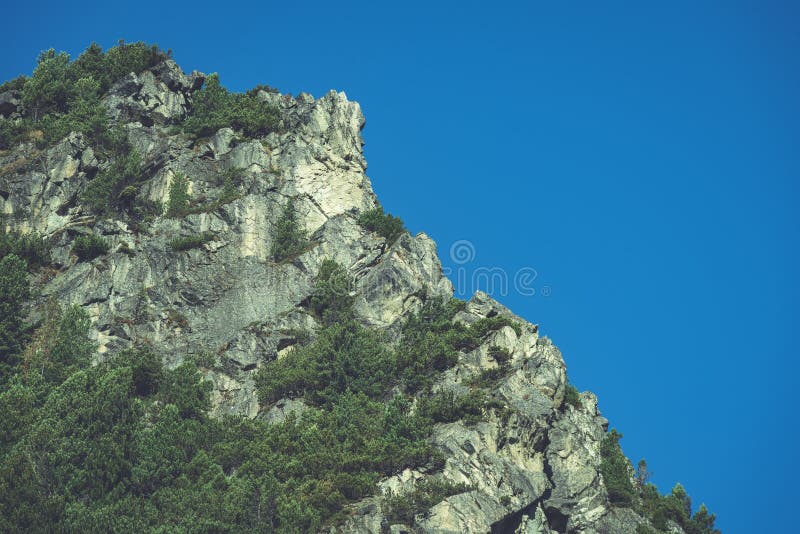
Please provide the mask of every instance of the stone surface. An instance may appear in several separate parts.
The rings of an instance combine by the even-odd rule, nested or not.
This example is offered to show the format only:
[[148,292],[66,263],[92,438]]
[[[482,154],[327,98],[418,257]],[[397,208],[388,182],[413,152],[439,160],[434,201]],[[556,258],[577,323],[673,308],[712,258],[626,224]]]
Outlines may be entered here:
[[19,92],[11,90],[13,91],[7,91],[0,93],[0,115],[4,118],[8,118],[16,114],[21,104],[21,98]]

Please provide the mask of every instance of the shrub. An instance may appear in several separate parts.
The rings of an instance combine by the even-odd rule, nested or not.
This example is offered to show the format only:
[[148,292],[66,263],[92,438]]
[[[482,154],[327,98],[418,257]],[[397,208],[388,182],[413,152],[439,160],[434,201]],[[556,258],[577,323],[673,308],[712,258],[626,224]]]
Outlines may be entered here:
[[565,388],[565,392],[564,403],[572,406],[577,409],[581,409],[583,405],[581,399],[580,394],[575,386],[570,383],[566,383]]
[[23,120],[11,120],[0,117],[0,150],[5,150],[13,148],[20,143],[28,139],[27,133],[30,127],[30,122]]
[[183,126],[185,132],[196,137],[205,137],[211,135],[221,128],[228,127],[241,131],[248,138],[260,137],[277,130],[280,119],[279,110],[265,102],[260,101],[255,94],[231,94],[221,85],[217,74],[213,74],[206,78],[204,87],[193,94],[192,108]]
[[281,215],[276,223],[271,250],[271,254],[275,262],[281,262],[301,254],[308,245],[308,240],[305,233],[300,226],[295,208],[294,202],[291,198],[285,205]]
[[184,216],[188,212],[190,200],[188,189],[189,182],[185,175],[181,173],[176,173],[171,181],[169,189],[169,198],[167,204],[165,215],[172,218],[176,218]]
[[631,480],[632,470],[619,445],[619,441],[623,435],[613,429],[604,436],[600,447],[601,457],[600,473],[601,473],[608,493],[609,501],[615,506],[630,506],[633,502],[636,495],[635,489]]
[[127,44],[121,43],[104,54],[100,46],[94,43],[74,61],[70,62],[70,56],[64,52],[57,53],[52,49],[42,52],[39,56],[31,78],[20,77],[2,85],[2,90],[14,89],[20,91],[25,120],[15,123],[4,120],[0,121],[0,148],[7,148],[24,139],[24,133],[35,126],[45,132],[44,141],[48,143],[59,140],[72,131],[81,132],[88,136],[90,140],[101,145],[107,143],[108,117],[99,100],[115,81],[131,72],[138,72],[154,66],[169,56],[169,52],[164,53],[155,45],[140,43]]
[[435,371],[442,371],[451,367],[457,363],[459,351],[464,344],[464,339],[471,339],[469,329],[462,324],[453,322],[454,315],[463,308],[464,303],[455,299],[445,300],[429,299],[418,313],[411,315],[403,325],[401,341],[398,348],[398,372],[402,377],[410,391],[417,391],[431,384]]
[[13,254],[26,261],[29,268],[40,267],[50,263],[50,255],[51,247],[50,242],[36,232],[23,234],[15,231],[6,232],[5,227],[5,221],[0,214],[0,259],[10,254]]
[[67,111],[67,103],[74,97],[73,84],[75,80],[70,74],[69,68],[70,56],[64,52],[56,53],[53,48],[40,53],[32,77],[26,81],[22,89],[22,104],[27,113],[36,122],[49,113],[63,113]]
[[322,262],[319,270],[310,302],[312,310],[327,324],[349,319],[354,298],[351,294],[353,287],[352,279],[344,268],[333,260],[327,259]]
[[20,91],[24,86],[28,78],[24,75],[20,75],[17,77],[7,81],[0,84],[0,94],[8,91]]
[[377,208],[363,212],[357,220],[358,224],[367,230],[377,233],[386,239],[387,244],[392,245],[400,235],[406,230],[401,219],[384,212],[382,207],[378,206]]
[[164,375],[162,365],[161,359],[151,347],[145,346],[133,349],[128,349],[122,352],[118,357],[124,361],[131,367],[132,371],[133,384],[137,395],[143,397],[151,396],[157,392]]
[[329,405],[335,402],[336,398],[347,390],[375,399],[382,397],[395,378],[395,354],[376,332],[367,330],[353,321],[332,324],[323,329],[311,344],[297,348],[282,358],[270,362],[263,366],[256,376],[260,401],[267,404],[274,402],[285,396],[302,396],[315,405]]
[[496,383],[499,380],[505,376],[508,371],[505,367],[501,366],[485,369],[472,377],[467,382],[466,384],[477,387],[490,387]]
[[[151,68],[171,57],[171,50],[163,51],[155,44],[150,45],[143,42],[125,43],[121,40],[117,46],[110,48],[101,60],[100,56],[102,49],[94,42],[76,61],[77,67],[87,74],[91,75],[100,82],[100,92],[106,92],[114,82],[131,73],[139,73]],[[86,59],[81,61],[85,54]]]
[[413,522],[416,515],[451,496],[469,491],[471,487],[462,483],[455,483],[440,479],[429,478],[418,481],[412,491],[401,495],[391,494],[384,500],[383,507],[386,515],[391,521],[409,524]]
[[122,141],[122,147],[108,168],[102,171],[92,180],[88,184],[82,195],[83,202],[96,213],[107,216],[117,212],[126,213],[130,215],[142,215],[135,209],[142,204],[137,205],[138,185],[142,180],[141,159],[138,153],[129,146],[126,141]]
[[420,398],[418,408],[420,416],[430,419],[436,423],[448,423],[463,420],[468,424],[474,424],[483,420],[484,406],[486,401],[485,394],[480,391],[472,391],[463,395],[457,395],[451,391],[441,391],[432,396]]
[[677,483],[669,495],[660,495],[655,485],[647,483],[643,486],[641,493],[642,501],[640,513],[644,516],[649,518],[653,527],[659,531],[667,531],[669,527],[669,522],[672,521],[679,525],[687,534],[719,534],[719,530],[714,528],[715,516],[709,513],[705,505],[701,505],[696,513],[692,516],[691,501],[682,485]]
[[[0,260],[0,363],[7,365],[13,363],[22,343],[23,305],[30,296],[30,290],[26,272],[27,266],[26,262],[13,254],[8,254]],[[0,368],[2,375],[6,375],[6,370]]]
[[44,142],[51,143],[58,141],[74,131],[83,133],[92,141],[98,143],[104,143],[108,128],[108,117],[106,109],[100,102],[99,83],[90,78],[81,78],[73,84],[65,112],[49,114],[42,118],[38,127],[44,132]]
[[215,236],[212,232],[207,231],[195,235],[177,238],[169,242],[169,246],[176,251],[183,251],[199,247],[208,242],[212,241]]
[[72,250],[77,256],[79,261],[89,261],[108,252],[110,246],[105,238],[93,233],[93,234],[79,236],[73,241]]
[[488,350],[488,355],[496,361],[498,365],[503,366],[509,362],[512,356],[511,352],[504,348],[496,345],[491,345]]

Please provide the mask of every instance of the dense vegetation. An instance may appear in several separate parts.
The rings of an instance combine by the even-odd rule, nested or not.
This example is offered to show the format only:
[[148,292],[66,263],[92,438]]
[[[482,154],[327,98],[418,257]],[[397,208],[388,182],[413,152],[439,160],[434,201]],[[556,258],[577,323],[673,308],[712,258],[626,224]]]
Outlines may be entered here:
[[176,238],[170,241],[169,244],[170,248],[175,251],[184,251],[199,247],[213,240],[215,235],[209,231],[198,234]]
[[[268,365],[269,370],[259,374],[260,396],[267,403],[286,395],[303,397],[309,406],[299,419],[293,417],[274,425],[236,418],[209,419],[209,387],[190,362],[170,371],[162,368],[159,357],[146,345],[124,352],[94,367],[89,364],[95,350],[88,337],[89,321],[81,307],[60,308],[52,302],[28,346],[5,347],[6,370],[0,404],[4,417],[0,423],[0,531],[57,529],[71,531],[146,530],[150,529],[219,531],[242,530],[305,532],[339,519],[343,504],[373,493],[375,483],[383,476],[410,466],[438,466],[442,460],[426,441],[434,422],[480,418],[485,408],[481,395],[424,394],[420,409],[412,411],[408,394],[386,395],[398,378],[398,353],[380,336],[357,325],[351,318],[351,301],[341,289],[343,269],[333,262],[325,262],[318,277],[312,305],[327,324],[311,343]],[[22,303],[29,297],[24,261],[10,254],[1,261],[0,284],[4,303],[15,304],[3,313],[5,337],[17,339],[22,325]],[[431,482],[420,485],[412,495],[392,497],[388,504],[398,517],[412,516],[432,502],[466,488]],[[445,327],[460,305],[439,303],[429,305],[412,322],[445,335],[453,329]]]
[[184,174],[178,173],[174,175],[170,184],[169,191],[169,195],[165,213],[165,217],[177,218],[187,214],[190,206],[190,196],[188,190],[189,182]]
[[241,93],[229,93],[220,83],[218,75],[212,74],[206,80],[203,88],[193,95],[193,106],[190,114],[183,124],[183,130],[187,133],[196,137],[205,137],[211,135],[221,128],[230,127],[240,132],[246,137],[252,138],[261,137],[278,129],[280,122],[280,114],[274,106],[260,100],[255,92]]
[[382,206],[363,212],[358,219],[358,224],[368,230],[376,233],[384,237],[389,245],[393,244],[400,235],[406,230],[401,219],[384,212]]
[[440,502],[449,496],[469,491],[469,486],[462,484],[454,484],[447,481],[435,479],[425,479],[416,484],[413,491],[402,495],[391,495],[386,501],[384,505],[387,517],[394,521],[409,524],[413,521],[416,514]]
[[106,239],[96,234],[92,233],[93,234],[79,236],[73,241],[72,250],[76,255],[80,261],[89,261],[108,252],[110,246]]
[[50,245],[47,240],[37,233],[33,232],[29,233],[22,233],[15,231],[6,231],[6,223],[4,218],[0,213],[0,258],[12,254],[25,261],[28,267],[33,268],[44,266],[50,263]]
[[155,45],[148,45],[140,42],[129,44],[121,43],[104,53],[100,46],[94,43],[73,62],[65,52],[56,53],[53,49],[40,53],[32,77],[20,77],[3,85],[2,90],[16,90],[20,92],[23,109],[22,119],[15,121],[0,118],[0,149],[9,148],[29,138],[38,139],[43,143],[51,143],[62,138],[72,131],[84,133],[96,145],[103,146],[107,143],[108,117],[99,100],[114,82],[131,72],[140,72],[154,66],[168,57],[171,52],[163,52]]
[[275,262],[281,262],[289,260],[295,257],[301,253],[308,247],[309,243],[306,233],[301,227],[295,207],[295,203],[293,199],[288,199],[285,205],[273,231],[273,242],[271,248],[271,256]]
[[719,534],[718,530],[714,528],[715,516],[709,513],[705,505],[701,505],[693,516],[691,501],[681,485],[677,484],[669,495],[660,495],[655,485],[648,482],[647,468],[645,460],[640,461],[637,476],[633,477],[633,470],[618,444],[623,435],[613,429],[604,437],[601,447],[601,464],[600,469],[611,503],[618,506],[631,507],[651,522],[652,527],[643,526],[638,529],[637,533],[669,532],[669,521],[675,522],[688,534]]

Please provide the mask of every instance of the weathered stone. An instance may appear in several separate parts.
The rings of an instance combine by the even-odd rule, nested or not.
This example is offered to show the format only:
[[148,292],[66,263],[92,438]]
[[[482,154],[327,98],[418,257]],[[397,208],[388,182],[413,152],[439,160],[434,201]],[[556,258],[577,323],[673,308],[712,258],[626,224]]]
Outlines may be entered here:
[[12,91],[7,91],[0,93],[0,115],[4,118],[8,118],[17,113],[21,102],[20,96],[18,91]]

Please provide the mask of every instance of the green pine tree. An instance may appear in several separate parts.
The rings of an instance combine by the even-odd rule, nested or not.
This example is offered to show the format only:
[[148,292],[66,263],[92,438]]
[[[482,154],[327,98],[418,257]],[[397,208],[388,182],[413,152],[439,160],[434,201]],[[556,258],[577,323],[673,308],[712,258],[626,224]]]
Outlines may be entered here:
[[[23,331],[23,305],[30,296],[30,289],[27,277],[27,263],[14,254],[8,254],[0,260],[0,363],[4,365],[11,365],[16,361],[21,345],[21,339]],[[0,370],[4,376],[5,370]]]
[[286,204],[281,215],[276,224],[271,252],[274,261],[280,262],[299,254],[305,249],[308,244],[308,240],[305,232],[301,229],[293,200],[291,198]]

